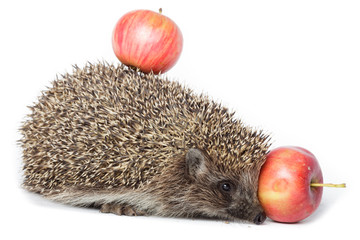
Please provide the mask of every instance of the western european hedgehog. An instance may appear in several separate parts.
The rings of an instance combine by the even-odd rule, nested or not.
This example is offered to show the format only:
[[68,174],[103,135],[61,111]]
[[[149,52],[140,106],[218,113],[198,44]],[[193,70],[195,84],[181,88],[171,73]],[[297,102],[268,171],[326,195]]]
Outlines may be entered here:
[[258,176],[270,144],[268,136],[259,130],[253,130],[234,117],[234,113],[203,94],[199,95],[178,83],[153,74],[145,74],[122,65],[116,66],[104,63],[89,64],[82,69],[75,66],[72,74],[66,74],[56,79],[48,90],[44,91],[36,104],[30,108],[31,112],[21,127],[24,169],[24,187],[30,191],[38,193],[50,199],[63,203],[78,206],[99,207],[102,212],[109,212],[126,215],[153,215],[175,217],[200,217],[233,220],[248,220],[260,225],[266,218],[257,197]]

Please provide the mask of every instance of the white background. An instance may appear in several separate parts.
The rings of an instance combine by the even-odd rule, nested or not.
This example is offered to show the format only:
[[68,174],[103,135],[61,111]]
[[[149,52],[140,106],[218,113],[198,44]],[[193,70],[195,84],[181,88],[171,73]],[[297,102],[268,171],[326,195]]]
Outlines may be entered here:
[[[359,210],[360,115],[359,111],[360,49],[360,1],[305,0],[299,1],[163,1],[66,1],[13,1],[0,2],[0,76],[1,82],[0,95],[1,183],[0,239],[7,239],[200,239],[276,239],[333,238],[346,236],[358,226]],[[29,110],[26,106],[31,105],[58,74],[70,72],[73,64],[83,66],[87,62],[106,61],[117,64],[111,45],[111,34],[116,21],[126,12],[136,9],[148,9],[156,11],[161,6],[164,14],[173,19],[181,29],[184,37],[184,48],[177,65],[166,74],[171,79],[182,82],[199,93],[204,92],[236,112],[238,117],[248,124],[263,129],[272,135],[273,147],[285,145],[295,145],[307,148],[317,156],[326,182],[347,182],[347,189],[325,189],[321,205],[311,217],[298,224],[280,224],[268,220],[264,225],[258,226],[248,223],[226,223],[222,221],[213,221],[143,217],[122,217],[100,213],[96,210],[75,208],[56,204],[21,189],[21,151],[16,143],[20,136],[18,129]]]

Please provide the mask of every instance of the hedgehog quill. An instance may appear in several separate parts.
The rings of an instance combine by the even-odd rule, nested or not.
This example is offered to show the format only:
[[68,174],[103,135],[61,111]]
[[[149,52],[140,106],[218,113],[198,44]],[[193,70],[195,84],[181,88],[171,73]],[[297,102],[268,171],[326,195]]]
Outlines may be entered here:
[[204,95],[199,95],[178,83],[157,75],[143,73],[122,65],[116,66],[104,63],[87,64],[84,68],[74,67],[73,73],[64,75],[54,81],[49,89],[43,92],[37,103],[30,107],[31,111],[21,128],[22,138],[20,142],[23,152],[24,187],[28,190],[40,194],[49,199],[66,204],[85,207],[90,206],[98,207],[101,212],[109,212],[121,215],[153,215],[169,217],[208,218],[222,219],[231,221],[244,220],[259,224],[267,219],[257,197],[259,172],[269,148],[269,136],[259,130],[255,130],[234,117],[234,113]]

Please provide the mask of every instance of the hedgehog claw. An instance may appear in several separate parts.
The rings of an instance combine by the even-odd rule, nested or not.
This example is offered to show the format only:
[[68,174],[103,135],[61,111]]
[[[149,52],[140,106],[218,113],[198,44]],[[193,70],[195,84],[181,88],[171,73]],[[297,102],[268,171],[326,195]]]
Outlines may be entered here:
[[100,209],[100,212],[105,213],[112,213],[117,215],[136,216],[140,216],[145,215],[145,212],[137,210],[136,210],[132,207],[128,205],[112,203],[105,203],[107,204],[103,204]]

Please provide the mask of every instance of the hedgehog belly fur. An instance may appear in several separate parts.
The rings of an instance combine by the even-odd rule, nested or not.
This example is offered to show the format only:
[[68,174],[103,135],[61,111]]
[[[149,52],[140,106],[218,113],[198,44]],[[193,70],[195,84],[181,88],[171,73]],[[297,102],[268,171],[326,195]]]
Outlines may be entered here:
[[[176,82],[151,74],[145,74],[122,65],[90,64],[81,69],[75,65],[73,74],[66,74],[55,80],[50,88],[44,92],[35,105],[30,107],[31,112],[21,128],[24,168],[24,186],[29,190],[48,196],[61,193],[66,194],[67,189],[97,189],[108,190],[120,188],[136,190],[149,184],[155,176],[159,176],[174,160],[184,155],[187,150],[194,147],[204,150],[216,160],[218,165],[224,169],[241,169],[261,166],[269,145],[267,136],[246,126],[224,107],[214,102],[204,95],[197,95],[190,90]],[[93,197],[102,202],[101,194]]]
[[154,215],[161,215],[164,211],[164,207],[163,203],[152,194],[146,192],[140,191],[108,191],[89,191],[73,190],[69,189],[57,194],[55,194],[48,196],[49,199],[58,202],[75,206],[84,206],[82,207],[93,206],[98,207],[102,205],[102,204],[111,203],[126,204],[130,203],[135,206],[140,210],[145,211]]

